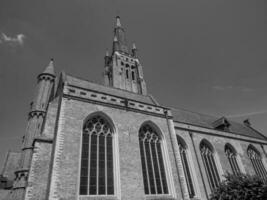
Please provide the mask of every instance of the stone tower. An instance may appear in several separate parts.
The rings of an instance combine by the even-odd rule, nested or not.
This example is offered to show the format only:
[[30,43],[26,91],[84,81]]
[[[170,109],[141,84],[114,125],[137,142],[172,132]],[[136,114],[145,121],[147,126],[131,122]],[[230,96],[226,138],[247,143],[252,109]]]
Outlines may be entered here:
[[34,147],[33,145],[34,139],[41,136],[43,126],[46,115],[48,104],[52,97],[54,92],[55,75],[53,63],[53,59],[52,58],[49,64],[42,73],[38,75],[37,80],[37,84],[36,91],[33,102],[31,104],[30,111],[28,117],[28,123],[26,133],[23,139],[22,150],[22,154],[20,162],[19,170],[15,172],[16,177],[13,185],[13,189],[10,195],[10,199],[15,199],[17,200],[24,199],[25,194],[25,190],[27,186],[29,172],[31,165],[31,161]]
[[105,59],[105,66],[104,77],[105,85],[130,91],[136,93],[146,95],[147,93],[146,85],[143,76],[143,70],[141,65],[137,56],[137,49],[134,43],[130,53],[128,48],[126,40],[125,31],[121,24],[119,15],[116,18],[116,22],[114,30],[114,38],[112,48],[112,53],[110,57],[108,51],[106,52]]

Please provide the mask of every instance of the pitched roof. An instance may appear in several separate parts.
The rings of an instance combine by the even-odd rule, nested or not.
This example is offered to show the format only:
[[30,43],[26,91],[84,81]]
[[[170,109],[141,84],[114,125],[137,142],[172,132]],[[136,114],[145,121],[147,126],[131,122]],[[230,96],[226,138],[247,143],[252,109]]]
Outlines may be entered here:
[[[211,129],[215,129],[214,124],[219,120],[223,118],[221,117],[217,117],[204,114],[202,114],[181,109],[171,108],[172,113],[175,121],[183,123],[189,124],[206,128]],[[259,139],[267,140],[267,138],[263,135],[251,127],[248,126],[242,123],[239,123],[228,119],[228,123],[230,124],[227,131],[225,132],[229,132],[235,134],[251,137]]]
[[100,92],[105,93],[111,95],[117,96],[133,100],[149,104],[157,105],[156,104],[151,96],[146,95],[142,95],[128,91],[112,87],[105,86],[97,83],[92,82],[75,77],[68,75],[66,75],[66,79],[65,81],[69,84],[78,87],[91,90]]
[[[69,84],[77,87],[87,89],[104,93],[141,102],[154,105],[159,105],[152,96],[138,94],[124,90],[116,88],[106,86],[86,80],[72,76],[66,75],[65,81]],[[219,120],[223,118],[221,117],[212,116],[189,111],[182,109],[171,108],[172,113],[175,121],[202,127],[211,129],[215,129],[214,124]],[[250,137],[267,140],[265,136],[260,133],[252,128],[243,124],[227,119],[227,120],[230,125],[227,131],[231,133]]]

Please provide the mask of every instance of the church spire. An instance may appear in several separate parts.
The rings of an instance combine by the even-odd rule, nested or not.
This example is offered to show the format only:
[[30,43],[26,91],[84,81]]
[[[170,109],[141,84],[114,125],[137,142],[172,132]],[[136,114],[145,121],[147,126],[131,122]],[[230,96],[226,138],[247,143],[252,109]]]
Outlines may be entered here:
[[44,74],[49,74],[55,76],[54,64],[54,60],[55,59],[51,58],[49,63],[47,67],[45,69],[43,73]]
[[[117,15],[116,20],[114,31],[114,40],[115,38],[117,39],[117,43],[113,42],[113,54],[116,50],[117,51],[128,54],[129,53],[127,44],[125,34],[125,32],[121,24],[120,17],[118,16]],[[118,49],[114,47],[114,45],[118,45]]]
[[132,47],[128,49],[126,40],[124,28],[123,27],[119,16],[117,16],[115,22],[113,43],[112,48],[112,52],[110,56],[107,54],[105,57],[104,83],[106,86],[110,86],[118,88],[132,92],[138,94],[147,95],[146,85],[143,76],[143,68],[140,63],[139,59],[137,57],[137,49],[134,43]]

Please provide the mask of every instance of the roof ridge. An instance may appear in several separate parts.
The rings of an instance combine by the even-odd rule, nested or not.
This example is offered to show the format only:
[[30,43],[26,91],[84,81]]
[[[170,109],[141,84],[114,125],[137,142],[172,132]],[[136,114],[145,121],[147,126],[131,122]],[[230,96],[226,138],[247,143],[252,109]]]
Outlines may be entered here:
[[144,96],[150,98],[152,98],[148,95],[146,95],[140,94],[126,90],[118,88],[107,86],[95,81],[88,80],[77,76],[70,75],[66,73],[66,76],[68,76],[83,80],[84,81],[86,81],[90,83],[97,84],[104,87],[113,89],[125,92],[131,94],[140,96]]
[[168,107],[168,108],[179,111],[180,110],[188,112],[197,114],[202,115],[203,115],[216,118],[220,119],[220,118],[224,116],[215,116],[210,114],[202,113],[194,111],[189,110],[184,108],[180,108],[169,106]]

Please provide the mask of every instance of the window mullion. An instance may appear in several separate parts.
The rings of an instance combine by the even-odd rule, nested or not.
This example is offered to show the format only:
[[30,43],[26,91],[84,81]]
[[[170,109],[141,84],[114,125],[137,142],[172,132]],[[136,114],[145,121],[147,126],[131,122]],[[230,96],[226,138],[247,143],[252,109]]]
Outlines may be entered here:
[[152,169],[154,182],[155,192],[157,195],[157,185],[155,176],[154,163],[152,152],[151,146],[153,142],[151,141],[150,140],[149,145],[150,154]]
[[160,180],[161,188],[162,193],[164,193],[163,185],[162,180],[161,172],[160,169],[161,171],[160,167],[159,158],[157,148],[157,143],[154,143],[154,147],[155,149],[156,155],[158,166]]
[[91,159],[90,161],[91,157],[91,142],[92,144],[91,137],[91,133],[88,134],[89,136],[88,135],[89,139],[89,143],[88,147],[89,145],[88,156],[88,187],[87,191],[88,189],[88,194],[91,194],[89,193],[90,191],[89,192],[90,184],[90,166],[91,168],[90,163]]
[[206,150],[202,150],[201,154],[204,166],[205,169],[207,174],[209,185],[210,183],[211,188],[213,188],[212,183],[210,172],[207,165],[208,164],[206,158],[205,152],[204,151]]
[[107,178],[108,173],[107,164],[107,158],[108,160],[107,155],[108,157],[107,150],[108,152],[107,147],[107,135],[103,136],[105,137],[105,193],[108,194],[108,189],[107,185],[108,187]]
[[189,179],[185,163],[184,151],[183,153],[184,149],[181,149],[181,147],[179,148],[180,150],[180,155],[184,171],[184,175],[185,175],[187,187],[189,191],[189,195],[191,193],[191,189],[189,185]]
[[148,167],[146,153],[145,140],[141,140],[143,147],[144,158],[145,162],[146,169],[146,173],[147,177],[146,175],[147,181],[148,186],[149,194],[151,194],[150,183],[149,176]]
[[204,154],[207,163],[207,167],[210,175],[210,179],[212,184],[212,188],[213,190],[216,186],[216,183],[214,182],[216,182],[214,178],[215,178],[213,174],[212,166],[210,160],[209,155],[209,151],[208,153],[206,149],[205,156]]
[[219,176],[215,162],[213,153],[210,152],[210,158],[212,165],[214,176],[215,176],[216,186],[219,186],[220,181]]
[[97,172],[96,175],[97,173],[96,184],[96,193],[98,196],[99,192],[99,134],[97,134],[97,157],[96,161],[97,165],[96,163],[97,167],[96,168]]

